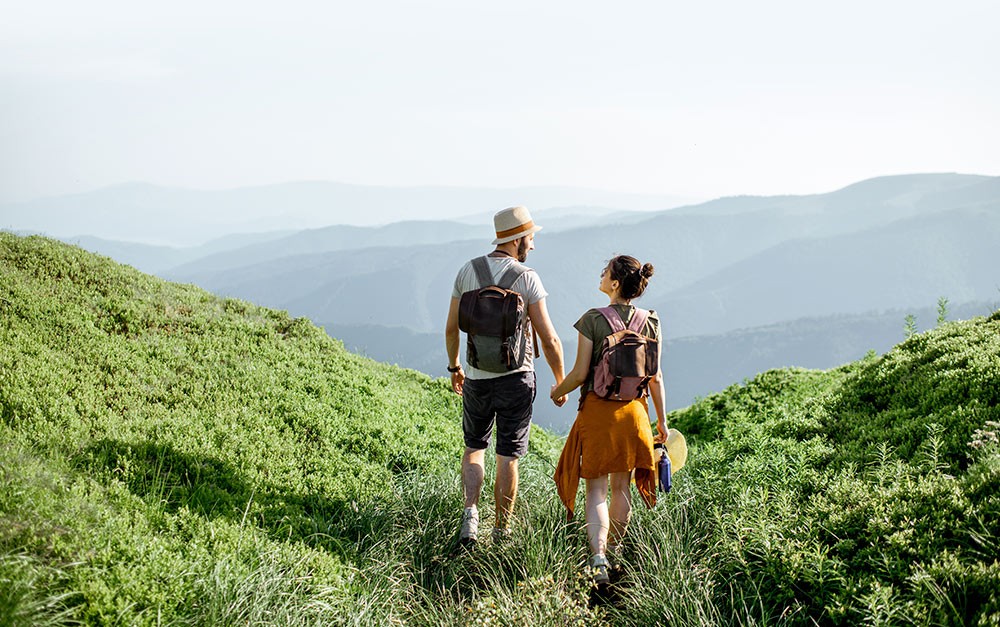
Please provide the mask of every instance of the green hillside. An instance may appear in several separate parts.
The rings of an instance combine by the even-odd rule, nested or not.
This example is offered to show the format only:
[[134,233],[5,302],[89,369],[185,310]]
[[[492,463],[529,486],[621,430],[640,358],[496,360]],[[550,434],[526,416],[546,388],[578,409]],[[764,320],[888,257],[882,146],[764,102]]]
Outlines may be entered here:
[[1000,625],[1000,315],[947,324],[912,338],[891,351],[831,371],[773,370],[671,414],[671,423],[689,435],[692,457],[655,510],[635,510],[621,580],[610,597],[597,597],[580,572],[587,552],[581,522],[566,523],[549,477],[561,442],[537,429],[524,459],[513,541],[501,547],[486,543],[471,553],[455,552],[459,500],[460,402],[444,381],[357,357],[304,319],[159,280],[56,241],[0,235],[0,625],[83,624],[196,625],[484,625],[488,624],[741,625]]
[[0,431],[3,489],[0,499],[0,590],[0,612],[21,606],[47,608],[51,597],[72,617],[95,622],[207,619],[215,609],[200,607],[209,585],[238,586],[257,567],[289,574],[288,590],[338,584],[372,539],[372,511],[396,502],[398,478],[454,470],[461,449],[460,402],[442,381],[354,356],[308,321],[239,301],[217,298],[197,288],[169,283],[51,240],[0,235]]

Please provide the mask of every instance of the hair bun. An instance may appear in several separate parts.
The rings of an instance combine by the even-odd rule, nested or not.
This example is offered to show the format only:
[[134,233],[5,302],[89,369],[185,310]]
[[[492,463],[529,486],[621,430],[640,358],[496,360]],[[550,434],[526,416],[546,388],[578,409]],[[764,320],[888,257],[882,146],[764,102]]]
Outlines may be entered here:
[[641,276],[648,279],[648,278],[652,277],[654,273],[654,269],[653,265],[649,263],[646,263],[641,266],[640,272]]

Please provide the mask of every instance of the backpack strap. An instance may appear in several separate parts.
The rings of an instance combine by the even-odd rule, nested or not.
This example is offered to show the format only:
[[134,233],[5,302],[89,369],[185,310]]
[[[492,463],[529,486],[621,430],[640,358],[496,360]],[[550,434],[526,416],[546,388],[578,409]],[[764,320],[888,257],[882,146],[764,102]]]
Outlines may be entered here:
[[627,327],[622,320],[617,310],[610,306],[596,309],[605,317],[611,327],[613,333],[624,330],[627,328],[632,331],[641,335],[643,327],[648,319],[649,313],[647,310],[637,308],[631,318]]
[[612,306],[609,306],[596,309],[604,316],[611,328],[612,333],[624,330],[626,327],[617,311]]
[[513,285],[522,275],[531,269],[515,261],[504,273],[497,282],[496,285],[504,289],[511,289]]
[[511,289],[514,283],[525,273],[532,269],[520,263],[516,262],[511,265],[497,281],[494,281],[492,271],[489,264],[487,256],[483,256],[472,259],[471,263],[481,288],[495,285],[503,289]]
[[486,256],[483,256],[472,259],[471,263],[480,285],[480,288],[484,288],[494,284],[492,273]]
[[[532,270],[526,266],[516,261],[504,272],[504,273],[497,282],[497,286],[507,290],[511,289],[516,281],[524,274]],[[525,319],[525,339],[527,339],[527,328],[531,327],[534,357],[540,357],[540,351],[536,332],[530,322],[530,319],[526,314]]]
[[649,314],[647,310],[636,308],[636,310],[629,322],[628,329],[638,334],[642,335],[643,328],[648,318]]

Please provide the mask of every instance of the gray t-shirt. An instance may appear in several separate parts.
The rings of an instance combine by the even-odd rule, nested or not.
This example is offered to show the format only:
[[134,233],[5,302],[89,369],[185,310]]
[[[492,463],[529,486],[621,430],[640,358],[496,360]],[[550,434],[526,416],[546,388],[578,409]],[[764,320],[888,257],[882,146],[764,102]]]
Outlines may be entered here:
[[[548,295],[544,288],[540,279],[535,271],[529,269],[520,276],[510,288],[522,295],[526,306],[537,303]],[[501,377],[515,372],[534,371],[533,356],[534,352],[532,335],[529,330],[527,334],[528,349],[525,364],[516,370],[505,373],[488,372],[471,367],[466,362],[464,344],[460,351],[467,378],[472,379],[485,379]],[[481,287],[470,259],[458,272],[453,288],[452,298],[461,298],[462,293]],[[487,257],[494,281],[498,281],[510,266],[517,261],[510,257]]]

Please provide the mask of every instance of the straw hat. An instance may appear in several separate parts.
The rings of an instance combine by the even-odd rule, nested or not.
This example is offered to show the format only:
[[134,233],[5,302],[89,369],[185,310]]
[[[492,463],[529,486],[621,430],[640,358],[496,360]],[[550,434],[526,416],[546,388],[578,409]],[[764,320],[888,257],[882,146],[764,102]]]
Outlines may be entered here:
[[494,219],[496,238],[491,244],[495,245],[503,244],[539,231],[543,227],[535,225],[526,206],[516,206],[504,209],[495,214]]
[[671,463],[671,469],[672,473],[678,471],[685,465],[687,457],[687,447],[685,437],[677,430],[670,427],[667,431],[666,449]]

